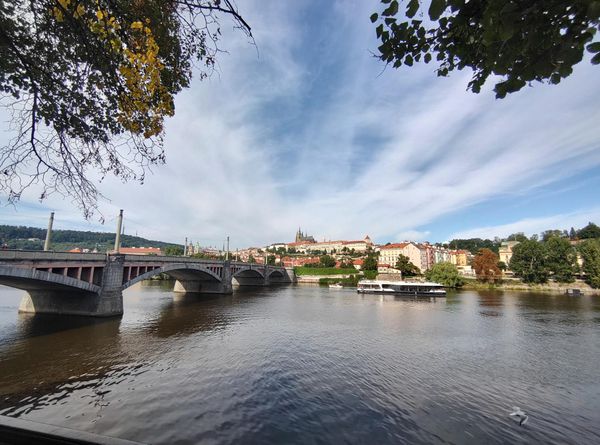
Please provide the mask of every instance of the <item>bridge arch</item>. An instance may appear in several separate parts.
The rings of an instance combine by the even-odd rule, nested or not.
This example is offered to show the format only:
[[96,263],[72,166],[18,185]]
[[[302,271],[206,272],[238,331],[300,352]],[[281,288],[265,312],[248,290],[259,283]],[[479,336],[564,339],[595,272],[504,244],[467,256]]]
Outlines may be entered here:
[[0,284],[28,291],[43,290],[48,289],[62,291],[83,291],[86,293],[100,293],[101,287],[76,278],[45,271],[8,266],[0,266]]
[[222,282],[222,277],[221,276],[207,267],[193,264],[177,264],[168,264],[139,275],[123,284],[122,289],[124,290],[140,281],[149,279],[159,274],[164,273],[178,280],[187,280],[192,279],[208,281]]
[[248,267],[246,268],[242,268],[233,273],[232,276],[236,278],[239,277],[246,277],[251,278],[253,277],[260,278],[264,279],[264,274],[262,270],[255,268]]

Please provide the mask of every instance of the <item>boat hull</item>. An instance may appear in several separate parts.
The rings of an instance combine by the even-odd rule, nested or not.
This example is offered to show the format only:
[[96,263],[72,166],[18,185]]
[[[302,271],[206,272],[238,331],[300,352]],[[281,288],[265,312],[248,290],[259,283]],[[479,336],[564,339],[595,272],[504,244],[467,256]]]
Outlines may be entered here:
[[400,290],[378,289],[357,289],[357,293],[372,294],[384,294],[393,295],[416,296],[443,297],[446,297],[446,292],[444,291],[431,292],[423,291],[412,291]]
[[446,292],[444,288],[441,284],[431,282],[398,282],[378,280],[361,280],[357,286],[357,293],[381,294],[398,296],[427,297],[446,297]]

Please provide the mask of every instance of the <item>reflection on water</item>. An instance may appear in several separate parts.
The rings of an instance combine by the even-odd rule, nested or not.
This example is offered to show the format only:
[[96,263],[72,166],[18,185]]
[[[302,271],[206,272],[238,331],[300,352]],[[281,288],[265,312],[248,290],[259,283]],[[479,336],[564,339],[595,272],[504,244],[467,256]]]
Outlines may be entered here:
[[[136,285],[125,294],[123,319],[105,319],[17,315],[20,292],[0,287],[0,413],[151,443],[246,442],[291,443],[483,443],[587,443],[600,442],[600,381],[597,370],[600,359],[600,298],[509,292],[451,292],[443,299],[409,299],[311,287],[292,287],[238,291],[232,296],[174,295],[172,283],[159,281]],[[531,415],[526,428],[512,422],[507,414],[515,404]]]

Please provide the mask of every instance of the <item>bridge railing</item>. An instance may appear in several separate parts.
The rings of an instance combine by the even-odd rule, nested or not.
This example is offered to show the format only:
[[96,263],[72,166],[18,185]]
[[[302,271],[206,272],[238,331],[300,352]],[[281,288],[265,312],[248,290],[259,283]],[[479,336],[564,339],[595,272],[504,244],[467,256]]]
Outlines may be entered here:
[[9,250],[0,250],[0,261],[23,260],[41,260],[48,261],[46,260],[67,261],[106,261],[106,255],[101,253],[79,253],[65,252],[43,251],[10,250]]
[[[5,261],[17,261],[21,260],[26,261],[87,261],[106,261],[107,254],[103,253],[89,253],[67,252],[43,251],[11,250],[0,250],[0,262]],[[146,263],[190,263],[212,265],[225,263],[221,260],[211,259],[201,259],[183,256],[175,256],[141,255],[125,254],[124,257],[125,262]],[[237,261],[231,261],[231,266],[245,267],[249,266],[252,268],[262,269],[266,265],[257,263],[248,263]],[[274,268],[283,269],[283,266],[271,265],[267,267]]]
[[[264,269],[265,265],[260,263],[248,263],[237,261],[232,261],[231,264],[233,266],[237,266],[242,267],[251,266],[251,268],[262,269]],[[270,268],[279,269],[284,269],[284,266],[270,265],[266,265]]]
[[125,262],[151,262],[174,263],[184,263],[217,264],[223,264],[223,260],[209,259],[201,259],[183,256],[169,256],[147,255],[139,255],[125,254]]

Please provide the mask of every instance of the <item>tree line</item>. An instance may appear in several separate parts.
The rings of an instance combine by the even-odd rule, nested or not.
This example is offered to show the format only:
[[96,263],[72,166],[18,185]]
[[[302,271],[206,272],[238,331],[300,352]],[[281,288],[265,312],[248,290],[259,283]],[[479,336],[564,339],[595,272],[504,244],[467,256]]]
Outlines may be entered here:
[[[115,239],[115,233],[70,230],[52,230],[52,245],[61,250],[66,250],[77,247],[93,250],[95,248],[102,251],[113,247]],[[11,249],[42,250],[46,234],[46,229],[31,227],[7,225],[0,225],[0,245],[5,248]],[[172,243],[153,240],[149,240],[142,237],[127,235],[122,235],[120,244],[124,247],[155,247],[163,249],[178,248],[183,252],[183,247]]]
[[536,284],[542,284],[551,280],[560,283],[572,283],[580,273],[592,287],[600,287],[600,226],[590,223],[578,231],[571,229],[569,234],[564,231],[554,230],[543,232],[541,236],[534,235],[528,238],[521,234],[510,239],[519,242],[512,249],[512,255],[508,265],[498,261],[497,254],[490,249],[484,248],[479,250],[473,259],[471,265],[478,279],[487,282],[494,282],[502,279],[502,271],[508,268],[525,283]]
[[[478,253],[480,249],[488,249],[497,254],[503,241],[522,241],[530,239],[524,233],[520,232],[509,235],[505,238],[484,239],[480,238],[458,239],[454,239],[446,243],[439,243],[436,245],[456,250],[466,250],[474,255]],[[531,235],[533,239],[546,241],[553,237],[563,238],[573,240],[582,240],[587,239],[600,238],[600,227],[593,222],[589,222],[585,227],[577,230],[572,227],[568,230],[551,229],[538,234]]]

